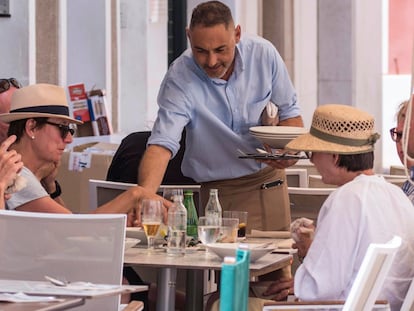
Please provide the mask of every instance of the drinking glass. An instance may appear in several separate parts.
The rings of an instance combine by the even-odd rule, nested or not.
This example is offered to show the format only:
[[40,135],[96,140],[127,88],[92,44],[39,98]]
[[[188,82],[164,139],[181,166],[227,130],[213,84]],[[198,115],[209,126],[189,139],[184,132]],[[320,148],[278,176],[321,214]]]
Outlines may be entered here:
[[154,239],[158,232],[160,226],[162,222],[163,212],[163,206],[161,200],[146,199],[142,199],[142,223],[148,242],[148,248],[151,252],[154,248]]
[[237,218],[222,218],[222,224],[220,230],[220,232],[219,241],[223,243],[233,243],[237,241],[237,234],[239,227],[239,219]]
[[242,240],[246,239],[246,230],[247,224],[248,212],[244,211],[223,211],[223,217],[228,218],[235,218],[239,219],[239,222],[238,227],[239,227],[237,235],[239,241]]
[[[198,237],[202,244],[207,245],[216,242],[219,237],[220,233],[220,224],[218,219],[215,219],[210,217],[206,217],[202,216],[204,217],[199,217],[198,224]],[[207,247],[206,250],[206,255],[208,255],[209,251]]]
[[180,195],[182,199],[183,197],[183,189],[179,188],[164,188],[163,191],[163,198],[172,202],[174,202],[174,197],[178,195],[179,197]]

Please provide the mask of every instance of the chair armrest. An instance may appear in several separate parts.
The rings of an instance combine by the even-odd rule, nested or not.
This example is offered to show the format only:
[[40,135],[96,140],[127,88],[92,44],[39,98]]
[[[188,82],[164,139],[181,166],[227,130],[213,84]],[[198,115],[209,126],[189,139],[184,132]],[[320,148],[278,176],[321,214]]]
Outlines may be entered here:
[[134,300],[135,301],[132,301],[127,305],[126,306],[122,311],[139,311],[143,310],[144,306],[144,303],[142,301],[138,301]]
[[[264,305],[263,311],[278,310],[310,309],[329,308],[338,309],[342,309],[342,307],[346,302],[342,300],[324,300],[322,301],[283,301],[265,302]],[[388,308],[388,300],[378,300],[375,302],[375,306],[382,308]]]

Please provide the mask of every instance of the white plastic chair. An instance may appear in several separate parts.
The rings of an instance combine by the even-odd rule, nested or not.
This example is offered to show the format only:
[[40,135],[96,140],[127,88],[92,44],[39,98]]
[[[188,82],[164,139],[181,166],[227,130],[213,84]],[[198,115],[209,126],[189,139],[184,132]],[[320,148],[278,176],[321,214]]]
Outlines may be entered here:
[[[0,211],[0,278],[5,279],[39,280],[44,281],[44,276],[48,275],[58,278],[64,278],[68,281],[87,281],[96,283],[115,284],[121,284],[123,265],[126,219],[125,215],[117,214],[83,215],[36,213],[9,211]],[[106,310],[111,311],[118,310],[120,303],[120,296],[113,296],[96,299],[88,299],[83,307],[75,310]]]
[[289,187],[308,187],[308,171],[304,168],[286,168],[285,171],[287,182]]
[[396,236],[387,243],[381,244],[370,244],[346,301],[318,301],[306,302],[302,301],[298,302],[278,302],[266,303],[262,311],[278,310],[301,309],[319,309],[324,308],[340,309],[344,311],[364,311],[376,309],[389,310],[389,305],[387,301],[376,301],[392,264],[394,257],[398,250],[401,244],[401,238]]
[[296,219],[301,217],[305,217],[311,219],[316,223],[317,218],[321,207],[323,203],[326,199],[336,188],[315,188],[293,187],[288,187],[288,191],[290,203],[290,208],[292,221]]
[[412,279],[411,284],[408,290],[402,306],[400,311],[414,311],[414,282]]

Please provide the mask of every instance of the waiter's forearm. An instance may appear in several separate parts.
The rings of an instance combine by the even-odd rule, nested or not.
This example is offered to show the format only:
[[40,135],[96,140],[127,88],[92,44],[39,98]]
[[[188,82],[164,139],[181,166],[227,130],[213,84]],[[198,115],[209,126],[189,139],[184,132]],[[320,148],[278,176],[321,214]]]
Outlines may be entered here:
[[283,120],[279,121],[278,125],[281,126],[290,126],[303,127],[304,125],[303,120],[301,116],[297,116],[297,117],[290,118]]
[[150,145],[145,152],[143,157],[141,160],[138,173],[138,184],[153,192],[157,191],[162,181],[169,161],[171,157],[171,152],[167,149],[163,147],[156,145]]

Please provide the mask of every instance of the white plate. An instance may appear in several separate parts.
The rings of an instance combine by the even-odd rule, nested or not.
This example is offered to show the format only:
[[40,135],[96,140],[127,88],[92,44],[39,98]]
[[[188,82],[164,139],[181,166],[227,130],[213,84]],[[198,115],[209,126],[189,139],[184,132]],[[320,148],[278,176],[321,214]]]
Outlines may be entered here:
[[131,238],[127,238],[129,237],[125,238],[125,250],[126,250],[138,244],[139,242],[140,244],[140,240],[139,239]]
[[[211,244],[204,245],[210,250],[223,259],[227,256],[235,256],[239,243],[211,243]],[[273,251],[276,247],[272,246],[262,248],[254,244],[247,244],[250,249],[250,261],[253,262],[257,260],[267,254]]]
[[[148,244],[147,237],[146,237],[144,229],[140,227],[127,227],[126,230],[126,237],[138,239],[142,242],[139,243],[142,245],[146,245]],[[160,236],[158,234],[155,238],[155,245],[162,244],[164,241],[164,239]]]
[[287,144],[292,140],[295,138],[287,138],[271,137],[273,138],[265,137],[260,137],[256,136],[254,137],[261,141],[263,145],[267,144],[268,145],[272,148],[277,149],[284,149]]
[[140,243],[146,245],[147,243],[147,238],[143,229],[144,228],[136,227],[127,227],[126,230],[126,237],[129,238],[139,239],[142,242]]
[[289,126],[255,126],[257,127],[253,127],[249,128],[249,131],[253,133],[262,134],[267,134],[286,135],[299,135],[307,133],[308,131],[306,128]]

